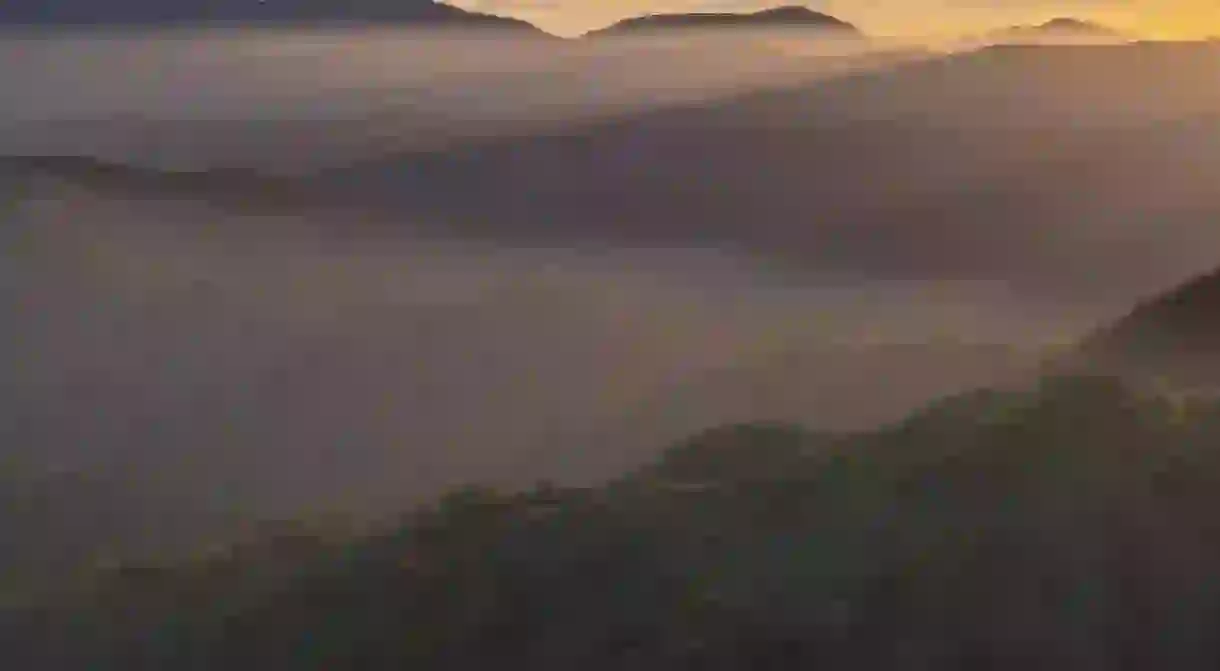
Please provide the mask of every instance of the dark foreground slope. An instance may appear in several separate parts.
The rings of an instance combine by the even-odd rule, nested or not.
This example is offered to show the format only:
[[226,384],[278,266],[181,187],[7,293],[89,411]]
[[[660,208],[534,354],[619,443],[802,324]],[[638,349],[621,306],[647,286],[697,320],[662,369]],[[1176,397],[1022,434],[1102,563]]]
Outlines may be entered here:
[[856,435],[819,434],[784,425],[742,426],[710,432],[679,444],[653,465],[596,490],[565,490],[544,486],[516,496],[475,489],[457,492],[406,520],[400,529],[365,541],[338,545],[279,542],[277,552],[256,552],[179,569],[132,571],[73,611],[11,621],[26,668],[429,669],[792,669],[1007,669],[1214,668],[1220,655],[1213,633],[1220,622],[1220,534],[1206,512],[1218,504],[1220,406],[1181,409],[1153,398],[1136,396],[1108,378],[1050,378],[1028,393],[978,392],[948,399],[889,427]]

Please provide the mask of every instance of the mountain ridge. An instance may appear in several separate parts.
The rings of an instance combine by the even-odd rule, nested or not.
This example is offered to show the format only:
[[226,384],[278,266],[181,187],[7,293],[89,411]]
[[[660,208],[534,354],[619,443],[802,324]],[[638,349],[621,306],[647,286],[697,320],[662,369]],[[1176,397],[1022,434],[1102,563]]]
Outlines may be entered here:
[[1154,382],[1180,388],[1220,390],[1220,308],[1220,266],[1141,301],[1119,318],[1100,327],[1085,337],[1073,353],[1067,365],[1099,368],[1141,382]]

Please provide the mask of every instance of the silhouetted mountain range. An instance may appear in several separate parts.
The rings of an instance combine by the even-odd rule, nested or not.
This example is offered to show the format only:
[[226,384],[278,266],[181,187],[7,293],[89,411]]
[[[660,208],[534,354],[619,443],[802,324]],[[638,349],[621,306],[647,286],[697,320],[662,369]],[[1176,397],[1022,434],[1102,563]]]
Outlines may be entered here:
[[[1182,270],[1210,264],[1203,238],[1186,261],[1176,235],[1203,236],[1220,207],[1209,176],[1220,153],[1212,110],[1220,108],[1220,61],[1215,43],[1088,47],[1012,46],[879,66],[875,70],[709,103],[685,104],[532,132],[457,142],[442,148],[397,153],[319,172],[299,180],[266,180],[241,172],[164,175],[128,173],[66,159],[46,159],[42,167],[149,193],[161,189],[210,191],[223,199],[241,191],[249,204],[336,203],[373,210],[410,211],[455,233],[531,244],[571,242],[647,246],[723,244],[829,273],[845,270],[888,279],[968,278],[1004,272],[1015,285],[1106,293],[1114,298],[1168,283]],[[1136,225],[1120,238],[1100,236],[1086,258],[1068,267],[1056,262],[1055,240],[1071,238],[1063,217],[1114,224],[1157,218],[1168,237]],[[1148,274],[1127,288],[1095,282],[1096,268],[1136,263]],[[1131,184],[1146,185],[1143,197],[1125,204],[1120,197],[1081,201],[1080,194],[1127,194]],[[1033,109],[1020,101],[1039,100]]]
[[[749,94],[712,104],[679,106],[523,137],[497,138],[436,152],[394,154],[325,173],[320,181],[362,193],[368,201],[394,201],[488,226],[485,231],[550,237],[571,236],[654,245],[701,239],[795,259],[828,270],[845,263],[896,278],[997,272],[997,264],[1046,264],[1025,279],[1049,284],[1052,248],[1046,241],[1064,233],[1059,219],[1070,202],[1074,219],[1136,220],[1163,207],[1153,198],[1122,207],[1104,198],[1081,204],[1080,195],[1123,190],[1116,185],[1142,184],[1174,189],[1174,222],[1202,221],[1220,208],[1206,176],[1217,149],[1201,126],[1183,121],[1220,105],[1220,93],[1208,83],[1220,75],[1214,45],[1144,45],[1110,47],[1038,46],[997,47],[940,58],[925,58],[798,87]],[[1126,257],[1147,267],[1157,240],[1113,239],[1089,252],[1093,261]],[[1081,271],[1072,283],[1102,289]]]
[[605,28],[592,31],[585,35],[589,37],[642,35],[659,35],[696,29],[717,29],[734,28],[815,30],[840,36],[862,36],[856,26],[832,16],[814,11],[802,6],[785,6],[751,13],[706,13],[652,14],[625,19]]
[[120,0],[102,3],[85,0],[68,0],[54,3],[20,3],[6,8],[0,15],[0,26],[54,27],[59,26],[150,26],[212,24],[240,25],[255,24],[378,24],[432,27],[483,29],[508,29],[518,33],[546,35],[526,21],[501,16],[467,11],[445,3],[432,0],[310,0],[291,2],[244,0],[183,0],[176,2],[160,2],[156,0]]

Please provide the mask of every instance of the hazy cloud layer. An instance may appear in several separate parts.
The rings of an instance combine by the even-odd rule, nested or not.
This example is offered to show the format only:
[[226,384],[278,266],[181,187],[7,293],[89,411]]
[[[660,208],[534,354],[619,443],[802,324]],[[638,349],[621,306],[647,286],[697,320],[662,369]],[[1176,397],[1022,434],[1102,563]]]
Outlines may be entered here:
[[[286,514],[320,506],[383,512],[470,478],[523,483],[540,476],[603,476],[694,427],[774,412],[822,427],[876,421],[947,388],[982,384],[1004,368],[987,355],[958,370],[952,346],[910,356],[841,355],[830,344],[876,340],[921,343],[937,337],[1024,344],[1069,337],[1126,308],[1131,300],[1217,262],[1215,229],[1197,225],[1217,211],[1205,168],[1219,157],[1205,112],[1212,95],[1200,86],[1175,99],[1115,93],[1103,80],[1069,94],[1085,69],[1033,68],[1058,75],[1040,83],[1011,69],[992,88],[980,87],[1001,66],[984,57],[965,61],[963,94],[943,97],[941,61],[930,63],[902,86],[857,79],[827,107],[820,84],[746,105],[687,110],[644,128],[657,160],[606,177],[620,146],[598,134],[586,155],[543,143],[515,173],[492,171],[492,184],[528,184],[571,199],[535,229],[567,227],[603,243],[579,248],[564,236],[526,238],[506,225],[529,217],[483,204],[479,240],[451,213],[398,208],[360,214],[285,208],[276,215],[240,213],[175,192],[102,190],[6,175],[0,269],[0,351],[8,374],[0,384],[0,429],[8,456],[30,468],[95,474],[114,491],[141,492],[143,509],[182,541],[228,513]],[[391,187],[404,185],[401,147],[450,122],[513,140],[498,122],[548,113],[546,134],[561,137],[610,100],[619,116],[664,103],[755,89],[764,64],[786,64],[790,85],[810,62],[765,52],[719,80],[693,65],[709,52],[592,51],[581,77],[566,79],[552,52],[399,42],[389,37],[350,42],[306,36],[263,40],[248,35],[212,41],[4,43],[44,76],[29,81],[14,64],[2,74],[14,95],[2,144],[34,153],[100,153],[141,163],[325,163],[339,156],[391,154],[379,173]],[[612,236],[603,215],[611,208],[673,195],[675,183],[707,188],[676,202],[687,215],[709,201],[742,207],[666,220],[661,209],[636,217],[637,232],[672,233],[666,246]],[[1094,137],[1088,111],[1116,100],[1131,117]],[[1209,76],[1207,68],[1137,73],[1144,84]],[[811,109],[824,111],[851,134],[808,133]],[[842,208],[815,218],[798,197],[817,190]],[[857,152],[853,161],[814,151],[827,138]],[[133,531],[120,505],[107,515],[132,538],[162,538]],[[469,173],[459,173],[455,202],[476,200]],[[36,121],[50,117],[85,122],[68,135]],[[1045,103],[1032,111],[1008,105],[1013,89]],[[133,143],[116,142],[109,115],[118,111]],[[83,492],[81,505],[54,508],[61,517],[99,508]],[[995,134],[1032,118],[1036,136]],[[895,136],[858,133],[879,115]],[[312,122],[262,145],[285,120]],[[367,113],[394,132],[367,136]],[[172,122],[165,141],[147,142],[158,122]],[[731,238],[759,237],[771,246],[733,246]],[[790,247],[806,265],[775,262]],[[834,255],[807,241],[838,240]],[[897,389],[901,370],[922,384]],[[713,243],[700,225],[723,223]]]

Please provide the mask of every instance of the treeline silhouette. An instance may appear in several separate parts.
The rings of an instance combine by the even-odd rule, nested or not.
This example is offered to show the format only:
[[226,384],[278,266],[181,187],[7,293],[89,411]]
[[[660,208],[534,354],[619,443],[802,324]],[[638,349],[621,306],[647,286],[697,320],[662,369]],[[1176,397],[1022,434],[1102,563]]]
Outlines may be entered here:
[[980,390],[944,399],[897,423],[857,434],[828,434],[776,423],[716,428],[672,447],[651,464],[597,488],[576,489],[545,483],[516,494],[469,486],[409,515],[394,529],[363,537],[326,536],[288,526],[225,553],[182,566],[113,569],[84,597],[12,619],[7,650],[19,651],[19,668],[160,669],[952,669],[1037,669],[1214,668],[1220,661],[1220,526],[1213,514],[1220,502],[1220,401],[1156,396],[1101,375],[1059,375],[1017,391]]

